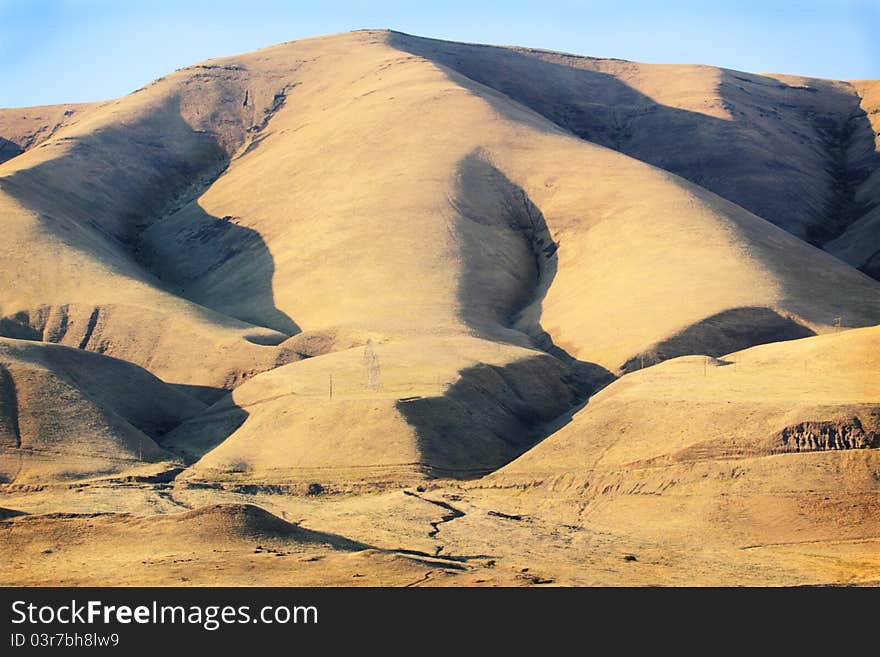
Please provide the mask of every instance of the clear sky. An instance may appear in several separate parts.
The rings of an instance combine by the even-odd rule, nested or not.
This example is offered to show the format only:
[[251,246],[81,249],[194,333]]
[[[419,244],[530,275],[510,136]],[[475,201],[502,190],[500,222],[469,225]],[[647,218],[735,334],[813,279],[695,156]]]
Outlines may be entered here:
[[529,1],[457,0],[409,2],[386,0],[351,1],[213,0],[0,0],[0,107],[100,100],[123,95],[170,71],[209,58],[240,53],[287,40],[364,28],[389,28],[413,34],[460,41],[539,47],[581,54],[663,63],[704,63],[754,72],[781,72],[842,79],[880,78],[880,0],[679,0]]

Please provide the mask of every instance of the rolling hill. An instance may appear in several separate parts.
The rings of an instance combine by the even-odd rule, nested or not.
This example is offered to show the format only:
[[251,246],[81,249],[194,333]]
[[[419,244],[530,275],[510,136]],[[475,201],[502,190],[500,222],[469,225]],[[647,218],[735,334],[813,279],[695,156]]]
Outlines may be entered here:
[[[523,488],[522,509],[673,545],[688,522],[720,545],[763,545],[800,536],[826,541],[873,536],[880,398],[875,379],[880,300],[878,83],[833,81],[682,65],[650,65],[520,48],[462,44],[371,30],[296,41],[182,68],[123,98],[89,104],[0,110],[0,421],[0,472],[9,491],[85,479],[99,491],[131,476],[142,484],[161,471],[180,490],[273,491],[387,489],[443,481],[477,496]],[[642,532],[636,525],[654,513],[666,518]],[[773,497],[784,501],[765,514],[760,506]]]

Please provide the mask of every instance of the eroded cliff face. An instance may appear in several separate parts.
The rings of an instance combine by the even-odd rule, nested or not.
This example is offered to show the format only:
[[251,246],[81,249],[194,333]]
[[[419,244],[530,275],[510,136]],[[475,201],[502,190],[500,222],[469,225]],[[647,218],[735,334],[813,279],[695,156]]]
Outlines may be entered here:
[[775,437],[776,447],[773,453],[860,449],[876,448],[880,446],[880,434],[875,430],[865,429],[857,416],[845,421],[827,421],[803,422],[785,428]]

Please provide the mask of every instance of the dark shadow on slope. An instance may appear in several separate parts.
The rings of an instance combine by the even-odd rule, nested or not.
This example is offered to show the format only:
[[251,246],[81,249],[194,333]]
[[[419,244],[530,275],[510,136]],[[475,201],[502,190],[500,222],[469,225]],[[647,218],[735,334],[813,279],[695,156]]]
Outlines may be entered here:
[[658,344],[653,348],[628,360],[621,368],[621,372],[626,373],[647,367],[668,359],[686,355],[698,354],[717,357],[761,344],[791,340],[814,336],[815,332],[792,319],[765,307],[744,307],[727,310],[707,318]]
[[423,472],[430,477],[468,479],[479,478],[504,466],[570,422],[575,414],[587,405],[590,396],[614,380],[614,375],[597,365],[575,361],[567,367],[548,354],[515,362],[502,367],[483,363],[459,372],[459,379],[440,396],[400,399],[395,406],[404,418],[415,430]]
[[[449,201],[461,219],[458,225],[464,271],[459,287],[458,297],[463,319],[473,328],[490,337],[498,326],[513,328],[520,312],[532,303],[537,294],[543,295],[557,272],[557,245],[553,240],[542,214],[523,189],[512,182],[490,161],[485,153],[478,150],[471,153],[460,162],[457,173],[455,196]],[[487,261],[493,263],[492,267],[481,266]]]
[[[440,64],[533,110],[570,133],[673,172],[745,208],[800,237],[820,245],[843,230],[863,208],[849,207],[850,189],[865,177],[865,170],[880,167],[876,159],[851,159],[853,144],[874,143],[871,126],[854,93],[849,95],[829,83],[818,88],[786,85],[771,78],[723,70],[717,91],[730,119],[663,105],[600,69],[611,67],[635,73],[638,65],[618,60],[604,60],[543,51],[457,43],[421,38],[393,32],[388,36],[390,46]],[[495,102],[496,109],[508,115],[511,108]],[[767,108],[757,106],[751,101],[767,103]],[[805,135],[818,127],[818,135]],[[758,118],[744,120],[747,113]]]
[[[546,367],[540,356],[501,367],[481,365],[459,372],[460,379],[440,397],[401,400],[396,406],[417,432],[420,452],[428,474],[463,478],[478,477],[499,468],[569,422],[595,392],[615,379],[614,375],[598,365],[577,360],[554,344],[551,337],[540,325],[541,305],[557,271],[557,250],[542,213],[524,192],[478,151],[465,158],[459,168],[456,193],[451,202],[459,216],[459,233],[464,269],[458,296],[464,319],[487,339],[503,339],[511,333],[528,335],[533,344],[553,357],[556,367]],[[658,345],[650,353],[637,356],[624,365],[623,372],[685,354],[701,353],[717,356],[759,344],[815,335],[810,329],[765,307],[731,309],[710,317]],[[491,267],[480,266],[487,262],[499,264]]]
[[0,337],[33,341],[41,341],[43,336],[40,329],[30,323],[30,314],[26,311],[22,311],[10,316],[0,318]]
[[203,412],[186,420],[156,439],[157,444],[168,451],[182,458],[187,465],[193,464],[203,456],[223,442],[242,426],[250,414],[235,404],[230,393],[226,392],[226,395]]
[[[158,272],[165,285],[184,297],[218,312],[255,325],[271,328],[289,337],[301,332],[300,327],[285,313],[275,306],[272,285],[274,274],[274,260],[259,233],[240,224],[241,218],[230,216],[216,217],[204,211],[194,199],[175,213],[156,222],[142,234],[137,246],[141,260],[152,272]],[[273,340],[265,344],[278,344]],[[220,288],[222,297],[216,293]]]
[[880,251],[877,251],[862,264],[859,268],[859,270],[875,279],[880,280]]
[[[8,351],[17,362],[35,365],[58,383],[76,392],[102,412],[120,420],[153,441],[173,429],[186,419],[204,411],[206,407],[204,401],[192,395],[187,395],[177,386],[166,384],[145,369],[127,361],[65,346],[45,345],[34,345]],[[51,407],[51,403],[42,411],[40,405],[56,398],[57,389],[40,388],[42,396],[30,396],[24,409],[20,408],[15,379],[7,367],[0,365],[0,444],[14,436],[20,446],[19,416],[25,411],[32,417],[38,417]],[[17,370],[33,388],[33,373],[25,375],[29,368]]]
[[[615,378],[609,371],[596,364],[578,360],[554,344],[552,338],[540,325],[541,305],[556,275],[558,266],[557,248],[543,214],[524,190],[513,182],[489,160],[485,153],[475,151],[462,160],[457,173],[455,197],[450,201],[460,218],[459,231],[463,251],[464,272],[459,285],[459,301],[464,319],[474,328],[490,339],[496,336],[498,326],[526,335],[534,346],[557,358],[570,369],[573,382],[582,396],[589,396]],[[479,263],[487,261],[498,263],[493,268],[481,267]]]
[[[706,187],[820,247],[838,236],[880,202],[880,198],[858,198],[857,190],[880,165],[880,153],[876,152],[873,129],[856,91],[831,81],[814,79],[801,84],[787,84],[774,78],[723,69],[717,90],[732,118],[740,141],[736,146],[746,158],[732,172],[736,176]],[[803,235],[791,228],[800,213],[808,218]],[[741,116],[756,115],[761,124],[745,123]],[[824,176],[819,180],[804,168],[811,167]],[[780,222],[773,217],[789,217],[790,221]]]
[[0,136],[0,164],[11,159],[25,151],[17,144]]
[[544,427],[584,401],[582,395],[568,378],[566,368],[557,360],[546,354],[514,362],[502,367],[485,364],[480,364],[459,372],[459,378],[442,396],[399,400],[396,406],[406,421],[416,429],[420,456],[426,475],[438,477],[473,478],[482,476],[500,467],[520,455],[545,437]]
[[[106,127],[84,136],[58,138],[38,148],[65,149],[60,156],[1,178],[3,191],[40,215],[44,227],[66,243],[125,276],[135,276],[227,316],[292,335],[300,329],[283,311],[275,307],[272,285],[275,261],[259,233],[240,224],[234,217],[215,217],[200,209],[196,199],[224,172],[230,157],[216,134],[193,129],[181,115],[178,97],[169,97],[162,107],[123,127]],[[147,230],[172,216],[179,217],[183,211],[188,222],[150,244],[143,243]],[[236,282],[236,288],[211,295],[205,290],[209,277],[220,272]]]
[[229,392],[227,389],[218,387],[200,385],[180,384],[166,384],[172,388],[195,399],[210,405],[215,403],[226,394]]
[[473,152],[459,164],[456,194],[450,201],[459,216],[458,230],[464,267],[458,293],[463,320],[486,339],[504,341],[540,348],[548,352],[501,366],[481,364],[459,372],[459,378],[442,396],[399,401],[396,408],[416,431],[421,460],[430,476],[479,477],[502,466],[550,434],[554,428],[584,404],[588,397],[615,378],[611,373],[596,364],[579,361],[554,345],[539,323],[540,304],[557,271],[556,246],[542,214],[525,192],[502,173],[480,152]]
[[21,469],[22,459],[21,445],[22,441],[19,423],[20,413],[18,395],[15,382],[6,366],[0,364],[0,484],[13,482]]

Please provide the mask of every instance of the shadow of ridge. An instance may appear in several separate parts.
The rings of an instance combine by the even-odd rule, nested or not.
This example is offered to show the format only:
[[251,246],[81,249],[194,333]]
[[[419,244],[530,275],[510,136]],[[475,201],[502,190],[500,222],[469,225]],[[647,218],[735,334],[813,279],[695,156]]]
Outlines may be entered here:
[[557,359],[546,353],[500,366],[488,365],[483,363],[461,370],[457,381],[440,396],[397,400],[396,408],[415,431],[422,470],[425,475],[434,478],[475,479],[494,471],[520,455],[549,435],[548,428],[586,401],[586,396],[568,368]]
[[[824,189],[805,188],[801,204],[809,203],[808,195],[815,197],[815,209],[810,214],[815,220],[809,223],[804,234],[789,230],[809,243],[820,247],[844,233],[850,226],[880,203],[880,194],[862,194],[860,188],[880,166],[880,153],[875,148],[874,131],[857,91],[829,80],[810,79],[807,84],[787,84],[772,77],[722,69],[717,92],[735,116],[743,98],[736,99],[737,92],[748,95],[748,103],[761,106],[761,117],[775,119],[770,132],[753,128],[743,135],[767,153],[765,169],[748,171],[744,168],[742,177],[751,176],[749,184],[761,186],[767,193],[766,198],[738,204],[749,209],[751,204],[763,205],[763,211],[755,213],[777,224],[773,217],[803,212],[803,207],[793,207],[791,195],[773,194],[774,188],[792,185],[776,177],[780,171],[790,182],[800,175],[803,185],[809,185],[800,162],[793,162],[782,155],[781,140],[790,140],[796,125],[816,133],[812,148],[814,162],[827,177]],[[718,195],[733,200],[735,181],[722,182],[729,187]]]
[[213,404],[220,400],[230,390],[223,388],[211,386],[171,383],[165,383],[170,387],[180,392],[205,403],[209,405]]
[[[477,147],[458,163],[455,180],[455,195],[449,201],[459,218],[456,231],[460,237],[463,270],[458,289],[459,305],[464,321],[488,339],[498,338],[497,327],[520,330],[516,325],[524,310],[545,294],[557,271],[557,248],[542,213],[523,189],[514,183],[490,161],[488,153]],[[486,260],[498,266],[485,267]]]
[[0,136],[0,164],[11,159],[24,152],[24,150],[19,145],[14,142]]
[[880,280],[880,250],[879,250],[868,258],[858,269],[867,275],[875,279]]
[[10,316],[4,317],[0,317],[0,337],[32,341],[42,341],[43,337],[42,331],[38,329],[30,319],[30,313],[26,311],[20,311]]
[[[460,371],[458,380],[439,397],[399,400],[396,407],[416,432],[423,470],[428,476],[467,479],[483,476],[512,460],[544,438],[585,404],[590,395],[614,379],[614,374],[596,364],[579,361],[557,347],[539,324],[541,303],[557,272],[557,248],[543,215],[524,190],[506,177],[479,148],[461,160],[457,171],[455,195],[449,201],[457,214],[463,267],[457,294],[463,320],[483,338],[545,350],[544,354],[500,366],[482,364]],[[485,266],[486,261],[500,266]]]
[[234,403],[231,393],[224,391],[224,396],[203,412],[185,420],[169,431],[156,439],[157,445],[180,457],[187,466],[194,464],[206,454],[222,443],[240,428],[249,416],[248,412]]
[[659,343],[653,348],[626,361],[620,368],[622,373],[627,373],[679,356],[698,354],[717,357],[762,344],[800,339],[817,335],[814,331],[789,317],[785,317],[770,308],[762,307],[742,307],[727,310],[709,317],[688,327],[677,334]]
[[[137,246],[140,259],[170,287],[189,300],[228,316],[259,326],[274,329],[288,338],[301,332],[301,328],[285,313],[275,306],[272,283],[275,270],[274,261],[266,244],[258,232],[240,225],[241,218],[230,215],[219,217],[209,214],[199,204],[196,197],[171,214],[157,220],[139,236]],[[278,345],[278,340],[256,336],[247,339],[257,344]],[[205,188],[215,181],[211,180]]]
[[[699,185],[816,245],[827,242],[873,205],[855,201],[854,190],[880,163],[873,151],[850,162],[851,147],[874,143],[873,129],[855,94],[846,95],[832,84],[819,84],[821,89],[787,85],[772,78],[722,69],[718,92],[731,117],[727,119],[661,104],[610,74],[587,67],[592,62],[602,63],[606,60],[559,53],[444,41],[391,32],[387,38],[390,46],[434,62],[509,97],[572,134],[672,172]],[[743,120],[733,90],[754,101],[764,89],[784,94],[784,99],[764,97],[760,116],[776,119],[769,127]],[[805,131],[816,130],[822,154],[800,144],[801,133],[791,136],[794,125]],[[488,95],[483,97],[505,116],[511,116],[511,108]],[[802,158],[815,158],[815,176],[805,172]],[[804,96],[815,96],[824,93],[822,104],[804,102]],[[796,197],[779,194],[779,189],[801,189]],[[828,107],[841,103],[839,115],[830,117]],[[786,156],[786,151],[799,153],[797,160]],[[617,60],[621,66],[638,64]]]
[[[225,172],[230,156],[215,133],[193,129],[181,115],[179,97],[172,96],[148,114],[123,126],[107,126],[83,136],[55,138],[52,143],[66,147],[62,155],[3,177],[3,191],[39,215],[43,227],[91,259],[124,276],[134,276],[226,316],[291,335],[301,330],[292,319],[274,305],[273,287],[274,259],[259,232],[239,224],[237,217],[213,217],[198,206],[197,198]],[[236,284],[212,295],[205,289],[215,284],[223,278]],[[175,216],[174,231],[149,230],[168,221]],[[124,161],[124,167],[109,164]]]
[[[558,248],[543,214],[524,189],[512,181],[489,160],[488,154],[478,148],[467,155],[458,165],[455,195],[449,202],[462,220],[458,230],[463,253],[462,261],[464,270],[459,283],[458,298],[464,320],[486,339],[510,338],[510,333],[527,336],[529,344],[553,356],[569,367],[584,396],[592,394],[615,378],[612,373],[597,364],[576,359],[555,344],[540,322],[542,303],[558,271]],[[484,260],[503,260],[503,267],[482,267]],[[498,336],[496,324],[510,330],[505,335]],[[509,261],[522,266],[510,272]]]

